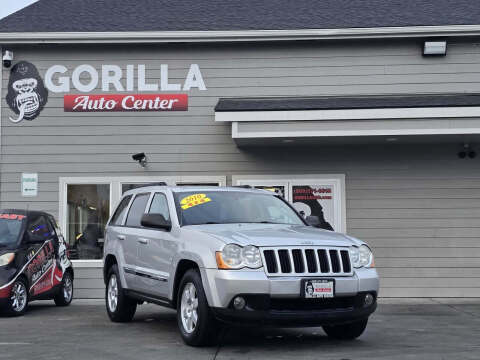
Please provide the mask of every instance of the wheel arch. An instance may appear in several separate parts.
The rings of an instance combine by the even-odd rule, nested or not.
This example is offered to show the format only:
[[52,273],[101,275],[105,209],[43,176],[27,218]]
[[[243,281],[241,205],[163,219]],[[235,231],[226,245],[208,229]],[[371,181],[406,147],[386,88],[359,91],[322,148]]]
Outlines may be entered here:
[[107,277],[109,269],[114,265],[119,265],[115,256],[111,254],[108,254],[105,258],[104,262],[103,271],[103,276],[105,285],[106,285],[108,280]]
[[200,271],[200,267],[195,261],[188,259],[181,259],[178,263],[176,268],[173,286],[172,293],[172,304],[175,309],[177,306],[177,300],[180,282],[186,272],[191,269],[195,269]]

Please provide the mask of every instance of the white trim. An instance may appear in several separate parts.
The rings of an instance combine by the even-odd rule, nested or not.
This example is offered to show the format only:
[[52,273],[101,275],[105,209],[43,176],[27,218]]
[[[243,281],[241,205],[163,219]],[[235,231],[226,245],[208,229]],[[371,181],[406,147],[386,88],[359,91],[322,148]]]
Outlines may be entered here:
[[321,185],[319,184],[332,185],[334,188],[334,196],[340,199],[337,206],[334,207],[335,217],[335,223],[333,227],[337,232],[346,233],[347,229],[346,220],[346,195],[345,174],[289,174],[287,175],[232,175],[232,184],[237,185],[278,185],[287,185],[286,197],[289,202],[292,202],[292,195],[290,189],[291,185]]
[[227,41],[231,42],[254,41],[275,41],[341,39],[384,38],[409,37],[435,37],[458,36],[480,36],[480,25],[445,25],[443,26],[416,26],[394,27],[358,28],[326,29],[269,30],[239,30],[217,31],[152,31],[86,32],[16,32],[0,33],[0,42],[4,44],[35,43],[154,43],[177,42],[214,42]]
[[71,260],[74,269],[77,268],[102,268],[103,266],[103,260]]
[[391,129],[375,130],[370,129],[364,130],[321,130],[299,131],[289,131],[273,132],[265,131],[237,132],[234,137],[233,133],[231,138],[238,139],[272,138],[290,138],[301,137],[305,138],[320,137],[330,137],[381,136],[405,136],[428,135],[467,135],[480,134],[480,128],[450,128],[447,127],[431,129],[427,128],[421,129],[399,129],[389,130]]
[[249,122],[272,121],[302,121],[325,120],[356,120],[379,119],[418,119],[441,118],[463,118],[480,117],[480,106],[463,106],[459,107],[429,107],[407,108],[384,108],[350,109],[318,110],[257,111],[243,111],[215,112],[215,121],[220,122]]

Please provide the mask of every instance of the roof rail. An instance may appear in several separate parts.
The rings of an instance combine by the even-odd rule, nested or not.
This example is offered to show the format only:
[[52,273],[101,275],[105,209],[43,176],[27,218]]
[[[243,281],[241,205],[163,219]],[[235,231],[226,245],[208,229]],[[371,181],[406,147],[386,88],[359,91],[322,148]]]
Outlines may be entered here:
[[167,186],[167,183],[165,182],[154,182],[152,183],[140,184],[134,188],[139,188],[153,186]]
[[250,189],[254,189],[254,187],[250,185],[236,185],[232,187],[241,188]]

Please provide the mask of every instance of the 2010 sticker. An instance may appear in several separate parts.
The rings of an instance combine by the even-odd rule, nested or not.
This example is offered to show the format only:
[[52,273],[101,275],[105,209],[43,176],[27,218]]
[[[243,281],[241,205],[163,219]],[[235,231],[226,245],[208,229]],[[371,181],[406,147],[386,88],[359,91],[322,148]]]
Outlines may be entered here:
[[182,209],[185,210],[198,205],[210,202],[212,200],[205,195],[207,194],[194,194],[181,199],[180,204]]

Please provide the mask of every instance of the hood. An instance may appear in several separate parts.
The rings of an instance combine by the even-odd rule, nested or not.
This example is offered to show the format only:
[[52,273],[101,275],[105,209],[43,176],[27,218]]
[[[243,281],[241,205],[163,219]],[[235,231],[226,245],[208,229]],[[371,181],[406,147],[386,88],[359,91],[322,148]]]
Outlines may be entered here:
[[359,245],[363,243],[348,236],[338,233],[303,225],[269,224],[216,224],[194,225],[184,226],[190,230],[196,231],[210,235],[219,239],[226,243],[235,243],[243,246],[248,245],[253,245],[261,247],[274,246],[306,246],[310,245],[317,246],[344,246]]

